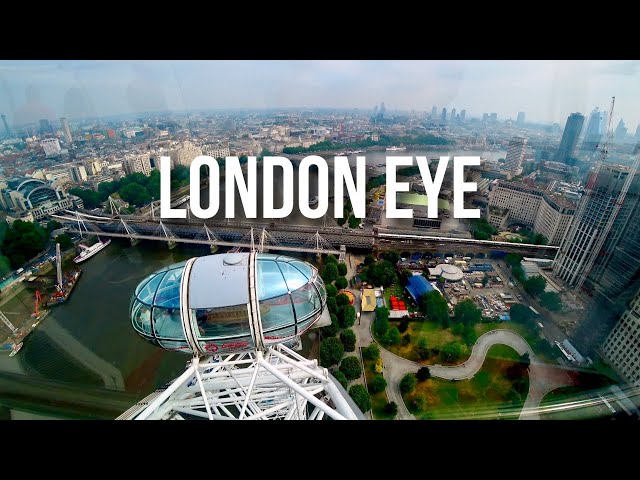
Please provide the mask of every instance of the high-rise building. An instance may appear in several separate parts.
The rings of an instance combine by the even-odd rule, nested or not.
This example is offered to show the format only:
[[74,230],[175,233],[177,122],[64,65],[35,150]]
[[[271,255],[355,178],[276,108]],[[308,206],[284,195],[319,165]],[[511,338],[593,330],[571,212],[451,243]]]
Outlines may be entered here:
[[622,142],[625,140],[627,133],[627,129],[623,120],[621,118],[615,130],[614,137],[617,142]]
[[0,116],[3,122],[6,136],[10,136],[11,134],[11,132],[8,125],[5,114],[3,114]]
[[59,154],[61,152],[61,148],[59,142],[57,138],[49,138],[41,141],[41,145],[43,148],[46,156],[50,156]]
[[223,143],[219,143],[203,145],[202,150],[202,154],[205,155],[210,156],[217,159],[222,158],[226,158],[224,157],[230,156],[230,151],[228,142]]
[[482,121],[483,123],[487,123],[489,119],[489,114],[487,113],[483,113]]
[[203,155],[202,148],[198,147],[189,141],[183,141],[179,147],[171,151],[169,155],[170,156],[174,166],[179,165],[183,165],[189,167],[194,159],[199,156]]
[[556,154],[555,160],[559,162],[567,163],[569,159],[573,157],[576,145],[581,132],[584,121],[584,116],[579,113],[573,113],[568,116],[563,133],[559,148]]
[[437,106],[434,105],[432,108],[431,113],[431,119],[435,120],[437,117]]
[[446,123],[447,121],[447,111],[446,107],[443,107],[441,115],[441,121],[442,123]]
[[[591,188],[591,193],[583,195],[576,210],[578,213],[561,246],[554,263],[554,274],[560,277],[571,287],[581,287],[586,275],[591,275],[594,280],[602,276],[602,268],[611,260],[606,258],[615,248],[615,244],[619,239],[638,200],[637,175],[631,186],[616,216],[615,208],[629,174],[629,167],[603,164],[596,178],[592,174],[588,184]],[[615,217],[602,249],[594,250],[603,241],[602,236],[613,216]],[[640,255],[635,262],[640,268]],[[594,261],[592,255],[598,255]],[[609,296],[604,290],[605,296]]]
[[464,108],[460,113],[460,122],[465,122],[466,112],[466,111]]
[[490,114],[490,123],[494,124],[497,123],[497,113],[494,112]]
[[638,292],[630,303],[628,307],[608,336],[602,346],[602,352],[609,363],[621,376],[627,382],[637,387],[640,387],[640,292]]
[[41,119],[39,120],[40,128],[40,133],[42,134],[51,133],[54,131],[53,130],[48,119]]
[[504,169],[510,172],[513,176],[518,175],[522,172],[522,163],[527,143],[527,138],[515,136],[509,143],[507,154],[504,166]]
[[581,150],[587,152],[595,152],[606,134],[607,111],[600,111],[597,106],[590,115],[587,124],[583,141],[581,146]]
[[68,144],[71,144],[73,140],[72,137],[68,121],[66,118],[62,117],[60,120],[65,140]]
[[384,118],[385,112],[386,114],[386,109],[385,104],[383,101],[380,106],[379,113],[380,118]]
[[450,118],[452,123],[455,122],[456,118],[456,108],[453,108],[451,112],[451,116]]
[[[635,135],[635,139],[639,141],[640,141],[640,124],[639,124],[636,129]],[[5,126],[7,129],[6,125],[6,121],[5,124]],[[4,116],[3,117],[4,119]]]
[[82,183],[86,181],[88,177],[86,171],[85,166],[80,164],[81,165],[72,165],[69,171],[72,181],[76,183]]
[[523,126],[525,122],[525,112],[518,112],[516,123],[519,126]]

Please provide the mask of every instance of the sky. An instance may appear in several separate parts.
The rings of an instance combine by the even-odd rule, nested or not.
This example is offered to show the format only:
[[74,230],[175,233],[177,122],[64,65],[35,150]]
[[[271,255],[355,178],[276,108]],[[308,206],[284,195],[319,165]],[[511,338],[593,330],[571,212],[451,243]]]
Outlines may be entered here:
[[372,109],[375,104],[385,103],[387,111],[402,110],[430,111],[433,106],[467,110],[467,116],[479,117],[484,112],[497,112],[499,119],[516,118],[518,111],[525,111],[527,120],[541,122],[558,122],[563,126],[569,114],[576,111],[588,115],[596,105],[607,110],[611,96],[616,96],[615,123],[622,117],[631,134],[640,121],[640,61],[460,61],[327,61],[168,61],[121,61],[111,60],[89,61],[15,61],[0,61],[0,112],[5,114],[10,125],[28,123],[42,118],[107,116],[147,111],[249,108],[326,107]]

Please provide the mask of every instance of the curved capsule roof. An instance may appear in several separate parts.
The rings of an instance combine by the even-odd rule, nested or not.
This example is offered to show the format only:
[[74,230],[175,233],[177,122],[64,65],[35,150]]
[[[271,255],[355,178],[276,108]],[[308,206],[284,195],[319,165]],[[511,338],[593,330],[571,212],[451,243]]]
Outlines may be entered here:
[[231,253],[194,258],[162,269],[146,277],[136,288],[131,304],[130,315],[134,329],[146,339],[166,349],[194,352],[199,354],[228,353],[258,348],[266,344],[286,341],[300,334],[318,320],[325,310],[326,292],[324,284],[314,266],[300,260],[279,255],[248,253]]

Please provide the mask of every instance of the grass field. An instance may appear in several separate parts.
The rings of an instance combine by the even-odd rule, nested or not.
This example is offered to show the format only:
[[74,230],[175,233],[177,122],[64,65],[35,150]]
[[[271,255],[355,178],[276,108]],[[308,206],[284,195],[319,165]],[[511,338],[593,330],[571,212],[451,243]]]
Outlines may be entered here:
[[[520,381],[513,381],[507,377],[507,370],[519,356],[511,347],[495,345],[489,349],[486,360],[480,371],[470,380],[454,381],[432,378],[424,382],[419,382],[413,393],[403,396],[406,405],[418,419],[517,419],[524,403],[528,390],[528,375]],[[417,398],[422,403],[421,407],[417,408],[413,401]]]

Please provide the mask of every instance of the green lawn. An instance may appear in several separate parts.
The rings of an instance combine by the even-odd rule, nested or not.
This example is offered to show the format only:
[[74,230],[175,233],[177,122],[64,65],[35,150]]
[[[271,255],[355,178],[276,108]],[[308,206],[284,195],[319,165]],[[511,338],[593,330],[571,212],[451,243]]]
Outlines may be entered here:
[[[400,334],[401,336],[408,333],[411,337],[411,341],[407,346],[399,345],[393,345],[387,348],[389,351],[410,360],[427,364],[434,364],[440,362],[438,353],[441,347],[449,342],[455,340],[461,340],[461,337],[453,334],[450,329],[443,329],[438,322],[428,321],[415,321],[409,322],[409,326],[406,332]],[[425,338],[427,342],[428,348],[437,351],[428,360],[421,361],[415,350],[415,347],[421,338]],[[390,320],[389,323],[390,327],[399,325],[400,321]],[[376,336],[376,340],[380,341],[380,337]]]
[[[374,394],[370,392],[372,408],[372,412],[374,420],[392,420],[394,417],[387,414],[384,410],[384,408],[388,402],[388,399],[386,395],[386,391],[382,391]],[[375,371],[375,361],[363,359],[367,385],[369,385],[377,373]]]
[[[435,378],[419,383],[413,393],[403,396],[405,403],[418,419],[517,419],[524,403],[528,390],[528,375],[518,382],[510,380],[506,374],[508,367],[514,364],[513,358],[518,358],[517,352],[509,347],[496,345],[490,348],[484,364],[479,372],[470,380],[452,381]],[[416,409],[413,404],[415,397],[423,400],[423,408]]]

